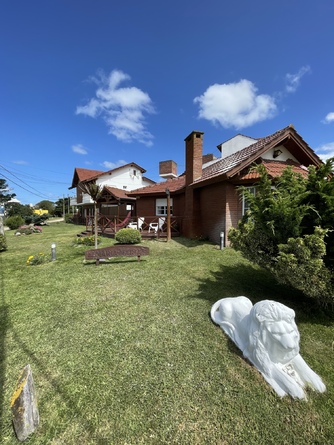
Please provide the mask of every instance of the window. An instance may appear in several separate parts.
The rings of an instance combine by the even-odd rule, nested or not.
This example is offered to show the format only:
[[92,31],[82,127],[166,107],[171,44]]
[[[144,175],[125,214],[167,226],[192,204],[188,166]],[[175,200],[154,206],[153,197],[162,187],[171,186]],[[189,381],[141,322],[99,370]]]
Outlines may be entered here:
[[[166,216],[167,214],[167,198],[156,199],[156,215],[159,216]],[[173,212],[173,200],[174,199],[170,198],[170,212],[171,216]]]
[[[245,195],[243,193],[242,200],[242,214],[243,216],[250,207],[250,204]],[[255,196],[256,192],[256,187],[247,187],[247,190],[252,194]]]

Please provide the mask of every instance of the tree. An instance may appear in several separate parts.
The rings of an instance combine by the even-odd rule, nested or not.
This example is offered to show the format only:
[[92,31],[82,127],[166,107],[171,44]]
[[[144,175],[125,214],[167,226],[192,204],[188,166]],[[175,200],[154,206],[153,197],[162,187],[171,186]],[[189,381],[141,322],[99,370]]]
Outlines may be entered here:
[[[9,201],[17,195],[13,193],[14,194],[8,193],[9,189],[7,184],[5,180],[1,178],[0,179],[0,205],[3,205]],[[3,218],[0,214],[0,236],[4,236],[4,231]]]
[[94,203],[94,231],[95,249],[97,249],[98,243],[98,238],[97,211],[97,202],[101,195],[102,190],[101,190],[100,186],[95,183],[88,183],[80,185],[83,192],[88,194],[92,199]]
[[55,205],[54,202],[47,200],[42,200],[42,201],[36,204],[35,207],[36,208],[44,210],[47,210],[50,216],[53,216],[54,214]]
[[33,214],[33,209],[28,205],[21,205],[23,204],[12,202],[14,203],[11,203],[7,204],[6,209],[7,216],[21,215],[20,216],[25,220]]
[[250,260],[270,270],[275,274],[279,281],[293,285],[303,291],[306,295],[316,298],[318,302],[325,304],[334,302],[334,290],[332,285],[333,273],[331,269],[326,267],[326,259],[328,265],[328,244],[326,253],[326,245],[333,225],[334,209],[334,185],[331,173],[333,166],[333,160],[318,168],[310,167],[307,179],[293,172],[290,167],[285,170],[280,178],[273,180],[268,177],[265,167],[261,165],[254,167],[260,176],[256,194],[252,195],[246,188],[241,188],[249,202],[250,209],[240,222],[237,229],[231,229],[228,235],[233,248],[240,251]]
[[14,193],[9,193],[8,194],[9,190],[8,186],[5,180],[0,178],[0,203],[4,204],[5,203],[9,201],[17,195]]
[[309,174],[307,184],[308,197],[307,198],[308,203],[313,207],[315,211],[310,213],[305,217],[303,222],[305,233],[309,234],[314,232],[314,227],[318,226],[324,229],[328,229],[326,237],[326,252],[325,261],[329,264],[334,264],[334,234],[333,230],[334,212],[334,178],[333,174],[334,168],[334,157],[328,160],[317,169],[313,166],[309,166]]
[[306,186],[306,180],[300,175],[295,174],[290,167],[285,169],[281,177],[276,180],[270,179],[264,166],[260,164],[253,169],[261,176],[254,195],[246,187],[239,187],[249,203],[249,210],[238,225],[238,229],[229,231],[229,237],[236,250],[242,250],[247,257],[262,265],[268,265],[275,261],[278,251],[278,245],[286,242],[291,237],[299,237],[302,233],[302,223],[305,216],[311,211],[311,207],[306,200],[308,193]]

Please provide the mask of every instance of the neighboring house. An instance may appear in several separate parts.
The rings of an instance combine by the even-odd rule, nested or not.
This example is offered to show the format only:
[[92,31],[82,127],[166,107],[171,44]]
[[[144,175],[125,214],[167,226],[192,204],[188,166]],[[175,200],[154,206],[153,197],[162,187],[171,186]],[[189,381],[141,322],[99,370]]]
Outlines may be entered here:
[[318,166],[323,162],[295,130],[291,125],[266,137],[257,139],[239,135],[217,146],[220,153],[219,159],[212,155],[203,155],[203,132],[193,131],[185,140],[186,171],[181,175],[177,176],[177,167],[174,161],[164,161],[160,163],[160,175],[168,180],[126,193],[130,197],[138,198],[136,206],[137,217],[149,217],[167,215],[167,198],[166,189],[169,189],[172,219],[177,220],[180,233],[185,236],[191,238],[200,237],[207,238],[216,243],[220,243],[222,232],[225,245],[228,245],[227,235],[230,227],[235,227],[248,206],[237,188],[242,185],[254,188],[259,178],[257,174],[250,169],[255,165],[262,162],[271,178],[279,177],[287,166],[291,166],[294,171],[306,176],[308,165]]
[[126,192],[153,184],[155,182],[142,175],[147,171],[135,163],[130,163],[123,166],[110,170],[106,172],[98,170],[91,170],[80,168],[75,168],[71,187],[68,189],[76,189],[76,197],[71,199],[70,205],[78,207],[82,223],[88,217],[93,216],[94,210],[93,201],[89,195],[85,193],[84,186],[90,183],[95,183],[101,187],[101,196],[98,202],[99,213],[109,217],[124,217],[130,209],[134,211],[135,198],[127,196]]

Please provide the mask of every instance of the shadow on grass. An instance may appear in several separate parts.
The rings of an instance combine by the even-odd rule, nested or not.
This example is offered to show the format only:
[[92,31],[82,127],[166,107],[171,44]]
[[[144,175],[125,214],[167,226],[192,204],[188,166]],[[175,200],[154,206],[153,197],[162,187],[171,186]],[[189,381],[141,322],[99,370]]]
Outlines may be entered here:
[[312,299],[307,297],[297,290],[278,283],[271,273],[265,270],[251,264],[226,265],[222,264],[218,272],[213,272],[210,279],[200,281],[199,286],[199,291],[196,297],[206,300],[210,303],[210,307],[218,300],[223,298],[230,297],[245,296],[251,300],[253,304],[259,301],[267,299],[277,301],[293,309],[296,313],[296,318],[297,322],[310,322],[323,325],[332,325],[334,321],[334,312],[321,307]]
[[4,280],[3,271],[3,258],[0,252],[0,315],[0,431],[4,428],[3,419],[4,417],[3,408],[5,404],[4,395],[5,374],[6,368],[6,356],[5,341],[6,335],[9,325],[9,317],[8,306],[6,305],[5,298]]
[[[105,266],[114,264],[133,263],[145,263],[146,261],[145,259],[141,259],[139,262],[137,259],[131,259],[117,260],[111,259],[105,260],[101,259],[98,265],[99,266],[105,265]],[[96,262],[92,262],[87,262],[83,263],[85,267],[86,266],[96,266]]]
[[206,244],[214,246],[215,244],[205,239],[202,240],[198,239],[191,239],[180,236],[180,237],[171,238],[177,243],[180,244],[185,247],[191,248],[192,247],[197,247],[201,244]]

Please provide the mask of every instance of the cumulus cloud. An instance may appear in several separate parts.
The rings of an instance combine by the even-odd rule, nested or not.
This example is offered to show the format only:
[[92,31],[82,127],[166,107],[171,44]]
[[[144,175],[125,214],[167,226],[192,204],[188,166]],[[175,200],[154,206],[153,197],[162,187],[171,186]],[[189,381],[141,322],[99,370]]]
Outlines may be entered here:
[[239,129],[247,127],[259,122],[273,117],[277,109],[275,99],[269,95],[262,94],[258,94],[256,86],[249,80],[243,79],[238,82],[227,84],[215,84],[210,86],[202,95],[195,98],[193,102],[199,105],[199,112],[198,117],[208,120],[215,124],[219,124],[226,128],[234,127],[235,129]]
[[75,153],[82,155],[86,155],[88,152],[86,148],[80,144],[77,144],[72,146],[72,151]]
[[101,117],[105,121],[110,133],[123,142],[131,142],[136,141],[144,144],[148,146],[152,146],[153,135],[147,130],[146,126],[145,115],[155,113],[152,101],[148,94],[136,87],[120,87],[121,83],[130,80],[130,76],[119,70],[113,70],[107,77],[101,70],[97,77],[90,78],[97,84],[97,89],[94,98],[90,99],[86,105],[78,106],[76,110],[76,114],[82,114],[94,118]]
[[111,170],[122,166],[127,164],[127,162],[123,160],[119,160],[115,163],[107,161],[104,161],[102,164],[103,166],[109,170]]
[[328,113],[323,121],[323,123],[329,123],[334,122],[334,112],[329,112],[331,113]]
[[324,161],[325,161],[330,158],[334,157],[334,142],[330,142],[319,147],[315,150],[318,156]]
[[300,69],[297,73],[293,74],[286,74],[285,81],[286,79],[286,92],[289,93],[294,93],[298,88],[300,84],[301,79],[306,73],[310,72],[310,67],[308,66],[304,66],[300,68]]

